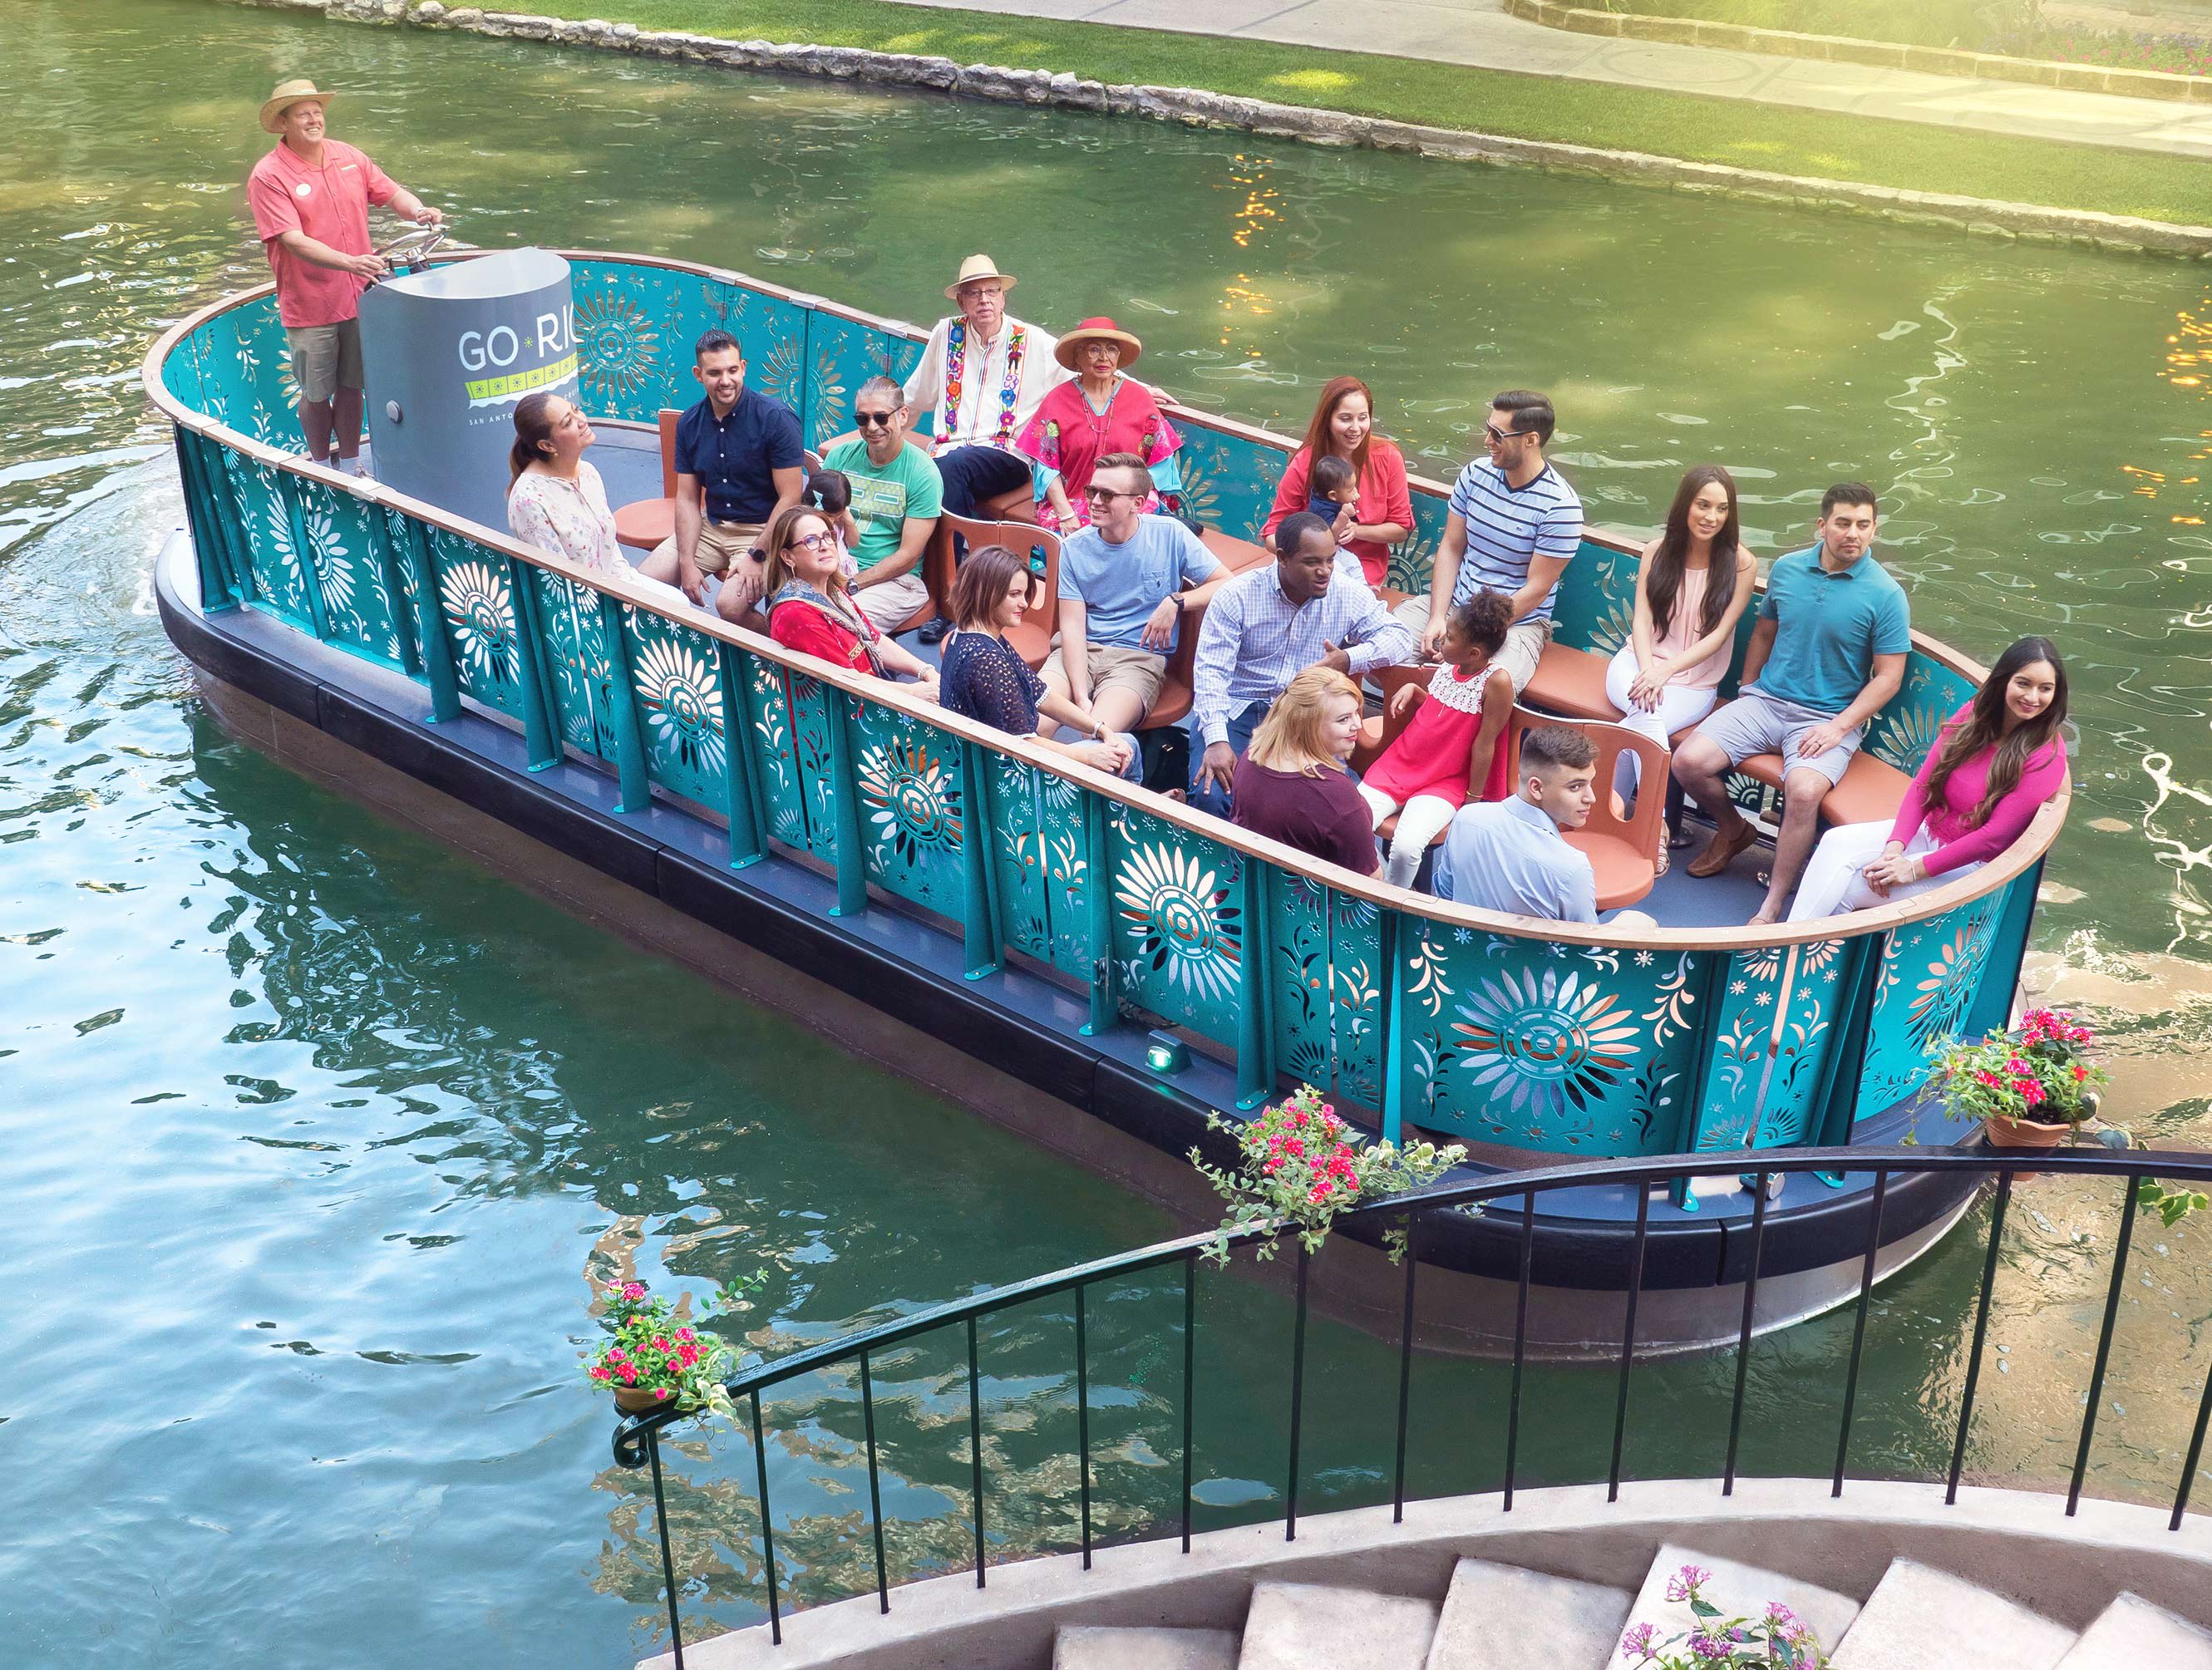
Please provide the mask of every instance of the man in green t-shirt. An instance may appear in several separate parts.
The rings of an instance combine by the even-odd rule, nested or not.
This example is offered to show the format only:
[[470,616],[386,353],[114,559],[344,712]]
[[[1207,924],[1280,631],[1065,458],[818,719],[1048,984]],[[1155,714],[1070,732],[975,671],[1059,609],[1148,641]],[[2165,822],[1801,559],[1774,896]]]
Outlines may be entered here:
[[896,629],[929,600],[920,563],[942,510],[942,482],[936,465],[923,449],[908,445],[908,412],[900,385],[879,375],[863,383],[855,398],[856,432],[833,439],[823,450],[823,466],[843,473],[851,482],[849,548],[860,570],[852,583],[854,600],[872,622],[887,634]]

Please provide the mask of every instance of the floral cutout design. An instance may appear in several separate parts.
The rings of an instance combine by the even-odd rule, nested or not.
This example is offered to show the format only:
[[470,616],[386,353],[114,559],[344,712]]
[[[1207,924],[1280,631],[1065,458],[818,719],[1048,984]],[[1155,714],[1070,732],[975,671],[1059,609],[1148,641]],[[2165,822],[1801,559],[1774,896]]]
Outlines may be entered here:
[[603,408],[627,411],[641,392],[659,378],[661,360],[661,333],[653,317],[611,282],[579,302],[574,314],[580,384]]
[[727,765],[718,671],[712,663],[680,644],[656,638],[643,642],[633,665],[634,684],[645,714],[649,741],[656,751],[679,762],[690,771],[709,779],[719,778]]
[[888,849],[909,868],[925,861],[932,853],[957,852],[962,840],[963,819],[957,777],[934,748],[933,738],[918,735],[868,746],[861,751],[858,768],[860,793],[868,818],[870,841]]
[[516,683],[515,659],[517,645],[512,592],[506,577],[483,561],[467,561],[449,564],[441,578],[440,591],[458,659],[473,683],[511,687]]
[[1242,908],[1236,900],[1235,874],[1212,863],[1207,854],[1188,852],[1164,841],[1130,847],[1115,879],[1115,897],[1125,947],[1124,969],[1133,988],[1158,982],[1166,994],[1201,1007],[1233,999],[1240,981],[1243,951]]
[[1461,1019],[1449,1027],[1461,1041],[1455,1047],[1472,1087],[1506,1119],[1554,1120],[1570,1108],[1580,1112],[1601,1101],[1622,1081],[1644,1047],[1643,1032],[1628,1005],[1577,971],[1549,968],[1510,969],[1481,978],[1455,1005]]

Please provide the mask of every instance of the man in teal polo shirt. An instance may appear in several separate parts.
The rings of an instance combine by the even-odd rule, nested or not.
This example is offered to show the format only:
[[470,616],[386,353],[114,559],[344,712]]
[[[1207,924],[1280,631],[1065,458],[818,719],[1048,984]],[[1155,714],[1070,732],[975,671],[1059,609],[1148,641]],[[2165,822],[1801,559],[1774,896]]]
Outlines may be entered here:
[[1711,841],[1687,869],[1692,877],[1717,875],[1755,839],[1755,831],[1727,799],[1723,780],[1729,769],[1754,755],[1773,753],[1783,756],[1784,805],[1768,893],[1753,926],[1779,921],[1815,842],[1820,800],[1843,776],[1863,738],[1865,725],[1901,686],[1910,647],[1909,612],[1903,589],[1870,556],[1879,519],[1875,493],[1863,483],[1833,485],[1823,496],[1815,546],[1778,558],[1769,575],[1759,615],[1748,645],[1738,698],[1711,714],[1674,756],[1674,776],[1716,824]]
[[881,631],[894,633],[929,599],[920,564],[942,513],[942,484],[938,467],[922,446],[908,445],[909,412],[900,384],[880,375],[864,382],[854,398],[856,431],[824,444],[823,466],[846,475],[852,487],[850,552],[860,568],[850,586],[854,603]]

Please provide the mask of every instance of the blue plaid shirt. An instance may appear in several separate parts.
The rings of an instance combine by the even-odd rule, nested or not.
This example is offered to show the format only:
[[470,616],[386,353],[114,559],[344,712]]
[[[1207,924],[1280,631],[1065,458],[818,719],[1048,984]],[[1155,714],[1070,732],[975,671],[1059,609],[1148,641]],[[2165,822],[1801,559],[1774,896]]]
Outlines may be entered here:
[[1227,740],[1230,717],[1255,702],[1273,703],[1298,673],[1321,661],[1329,644],[1346,648],[1353,678],[1374,667],[1413,661],[1417,651],[1412,631],[1396,620],[1360,579],[1347,576],[1340,563],[1324,593],[1302,605],[1293,605],[1279,584],[1279,564],[1271,562],[1238,575],[1214,596],[1205,614],[1195,653],[1193,704],[1195,727],[1204,745]]

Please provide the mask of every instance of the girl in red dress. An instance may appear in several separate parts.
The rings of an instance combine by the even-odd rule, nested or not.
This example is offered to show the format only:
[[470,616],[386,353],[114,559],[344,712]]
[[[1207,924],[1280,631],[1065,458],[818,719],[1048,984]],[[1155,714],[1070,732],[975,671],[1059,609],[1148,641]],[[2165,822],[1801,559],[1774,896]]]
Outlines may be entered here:
[[1499,746],[1515,698],[1510,676],[1491,662],[1503,647],[1513,616],[1510,598],[1484,589],[1452,613],[1440,653],[1442,660],[1425,691],[1417,683],[1402,686],[1389,700],[1389,718],[1401,720],[1411,709],[1412,720],[1365,774],[1359,787],[1377,829],[1394,811],[1399,813],[1384,878],[1400,887],[1411,885],[1425,851],[1471,796],[1481,800],[1503,799],[1510,792],[1507,750]]

